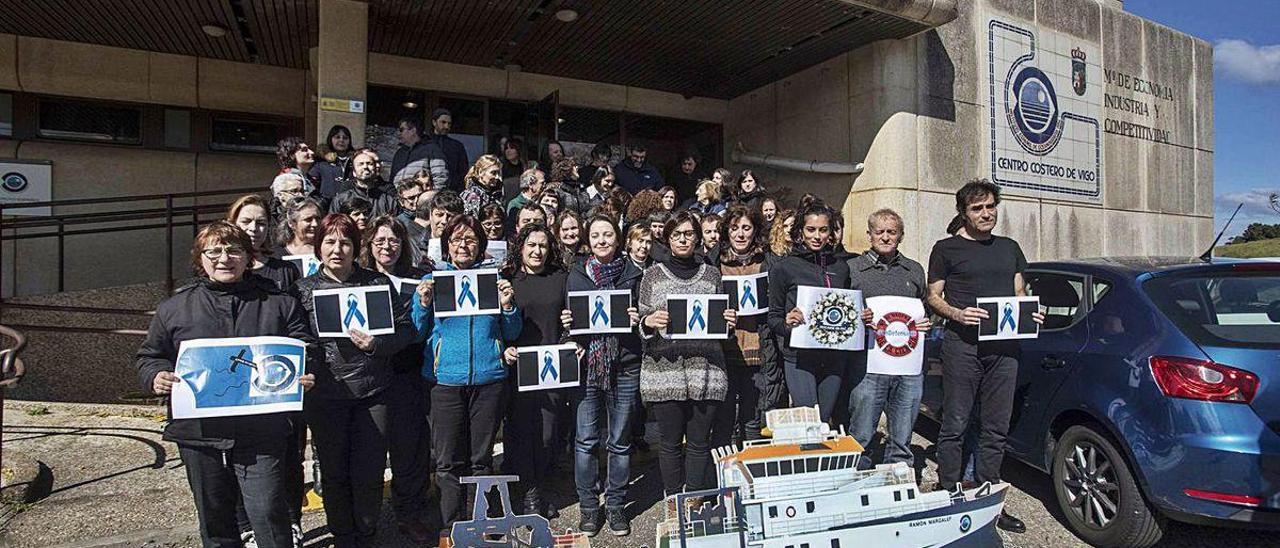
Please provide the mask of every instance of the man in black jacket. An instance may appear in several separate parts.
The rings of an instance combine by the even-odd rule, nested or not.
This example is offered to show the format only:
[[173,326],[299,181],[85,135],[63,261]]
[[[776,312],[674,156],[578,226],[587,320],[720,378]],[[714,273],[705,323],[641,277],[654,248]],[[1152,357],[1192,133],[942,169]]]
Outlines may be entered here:
[[439,108],[432,112],[431,121],[433,130],[429,140],[437,145],[443,152],[448,173],[446,187],[457,192],[464,190],[464,177],[469,168],[470,164],[464,145],[460,142],[448,136],[452,124],[451,112],[445,108]]
[[391,180],[395,181],[405,177],[414,175],[422,169],[427,169],[431,172],[433,181],[447,181],[451,175],[444,152],[436,142],[422,139],[420,122],[411,116],[399,120],[397,135],[401,144],[394,156],[391,168]]
[[337,193],[330,205],[329,213],[341,213],[345,204],[356,198],[362,198],[371,204],[370,219],[386,214],[395,215],[399,210],[395,190],[391,184],[383,182],[379,177],[377,167],[379,159],[376,152],[369,149],[364,149],[356,153],[353,159],[353,185],[350,189]]

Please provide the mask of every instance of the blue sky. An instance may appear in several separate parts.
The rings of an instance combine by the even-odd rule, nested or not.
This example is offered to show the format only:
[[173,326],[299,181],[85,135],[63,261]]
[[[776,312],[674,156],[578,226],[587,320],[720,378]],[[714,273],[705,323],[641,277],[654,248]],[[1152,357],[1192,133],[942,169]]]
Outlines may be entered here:
[[1267,199],[1271,192],[1280,193],[1280,0],[1124,0],[1126,11],[1209,41],[1215,45],[1214,81],[1215,140],[1214,144],[1215,190],[1215,232],[1221,228],[1238,203],[1246,203],[1226,235],[1238,234],[1249,222],[1280,223],[1280,214],[1268,208]]

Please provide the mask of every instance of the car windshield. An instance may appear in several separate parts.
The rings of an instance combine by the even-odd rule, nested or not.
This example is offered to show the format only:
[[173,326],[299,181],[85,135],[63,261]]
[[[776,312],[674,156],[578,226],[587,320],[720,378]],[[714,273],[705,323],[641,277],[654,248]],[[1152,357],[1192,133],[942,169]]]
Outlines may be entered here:
[[1215,272],[1199,275],[1158,277],[1145,283],[1143,288],[1165,315],[1178,325],[1182,332],[1199,344],[1270,348],[1280,348],[1280,274],[1273,272],[1233,272]]

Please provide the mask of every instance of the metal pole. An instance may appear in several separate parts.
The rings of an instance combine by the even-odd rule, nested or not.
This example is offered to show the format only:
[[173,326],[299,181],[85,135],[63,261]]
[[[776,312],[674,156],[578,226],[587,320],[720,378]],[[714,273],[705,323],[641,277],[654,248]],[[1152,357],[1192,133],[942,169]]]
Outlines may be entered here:
[[64,285],[65,279],[65,226],[63,220],[59,217],[57,228],[57,263],[58,267],[57,276],[57,291],[60,293],[65,291]]
[[166,294],[172,293],[174,288],[173,269],[173,196],[166,196],[166,242],[165,249],[166,287]]

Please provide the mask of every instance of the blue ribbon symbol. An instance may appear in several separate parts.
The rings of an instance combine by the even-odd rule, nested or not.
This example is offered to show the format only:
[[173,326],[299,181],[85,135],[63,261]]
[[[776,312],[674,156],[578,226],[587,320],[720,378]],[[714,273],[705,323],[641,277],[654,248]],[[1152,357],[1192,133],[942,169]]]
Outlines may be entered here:
[[352,319],[358,320],[360,326],[364,326],[366,321],[363,315],[360,311],[358,307],[359,302],[355,294],[348,294],[347,301],[347,309],[343,321],[344,326],[350,328]]
[[319,269],[319,261],[314,261],[308,260],[308,270],[307,275],[309,276],[315,274]]
[[470,278],[463,276],[460,286],[461,291],[456,304],[461,308],[466,300],[470,300],[472,306],[477,306],[477,300],[471,289],[471,283]]
[[703,331],[707,329],[706,324],[702,314],[702,305],[700,300],[695,300],[692,309],[692,315],[688,323],[687,328],[693,331],[695,323],[699,325]]
[[557,372],[554,363],[552,354],[549,351],[544,354],[544,366],[540,374],[540,381],[546,381],[548,374],[553,381],[557,380]]
[[598,319],[600,324],[607,326],[610,322],[608,315],[604,307],[604,300],[603,296],[597,296],[595,300],[595,310],[591,317],[591,323],[596,324]]
[[1000,323],[999,330],[1003,332],[1007,323],[1011,331],[1017,331],[1016,322],[1013,315],[1013,308],[1012,303],[1005,303],[1003,310],[1003,314]]
[[742,296],[740,302],[740,306],[745,307],[748,299],[751,301],[752,307],[757,307],[758,303],[751,289],[753,285],[744,281],[742,285]]

